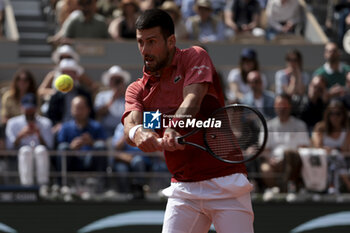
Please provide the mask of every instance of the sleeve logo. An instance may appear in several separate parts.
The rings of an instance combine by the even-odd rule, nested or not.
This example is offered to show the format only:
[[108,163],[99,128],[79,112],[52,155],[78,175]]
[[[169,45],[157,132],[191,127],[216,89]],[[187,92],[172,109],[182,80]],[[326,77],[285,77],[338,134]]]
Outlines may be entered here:
[[195,66],[191,69],[192,71],[197,70],[199,71],[197,72],[199,76],[203,71],[205,69],[209,70],[211,69],[207,66],[203,65],[199,66]]

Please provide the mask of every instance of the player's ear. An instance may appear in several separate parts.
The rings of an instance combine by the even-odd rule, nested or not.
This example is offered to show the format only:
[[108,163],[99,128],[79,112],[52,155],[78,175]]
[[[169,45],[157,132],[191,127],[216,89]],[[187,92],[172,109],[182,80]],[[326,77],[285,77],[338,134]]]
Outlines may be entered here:
[[175,47],[176,43],[176,38],[174,34],[173,34],[169,36],[167,40],[168,47],[173,48],[171,47]]

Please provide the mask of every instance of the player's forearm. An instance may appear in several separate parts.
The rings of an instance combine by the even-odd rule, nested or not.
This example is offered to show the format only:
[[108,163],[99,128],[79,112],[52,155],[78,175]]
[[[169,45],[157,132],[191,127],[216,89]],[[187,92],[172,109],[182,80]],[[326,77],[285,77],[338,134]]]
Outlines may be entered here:
[[187,115],[194,116],[199,112],[202,101],[208,90],[208,84],[206,83],[203,83],[199,84],[193,84],[184,88],[184,99],[180,106],[176,112],[176,115]]
[[176,112],[177,117],[178,116],[183,115],[188,115],[195,116],[198,112],[200,108],[201,100],[203,99],[200,99],[192,94],[191,94],[186,97]]
[[[124,133],[126,141],[129,145],[136,146],[134,142],[130,139],[129,134],[130,130],[137,125],[142,124],[142,112],[132,111],[124,118]],[[136,130],[135,133],[136,135]]]

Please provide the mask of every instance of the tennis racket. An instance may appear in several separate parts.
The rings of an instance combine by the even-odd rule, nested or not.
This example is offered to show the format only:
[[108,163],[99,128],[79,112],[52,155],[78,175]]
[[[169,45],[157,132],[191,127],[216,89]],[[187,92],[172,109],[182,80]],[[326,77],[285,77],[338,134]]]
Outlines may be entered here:
[[[198,128],[185,135],[181,136],[177,138],[179,144],[184,144],[194,146],[208,152],[212,156],[224,162],[234,164],[247,162],[252,160],[259,156],[264,149],[267,140],[268,134],[266,122],[262,114],[257,110],[249,106],[238,104],[233,104],[218,109],[213,112],[209,118],[215,119],[217,121],[221,121],[221,126],[219,127]],[[203,138],[204,146],[196,144],[186,140],[187,137],[196,133],[201,130],[203,130]]]

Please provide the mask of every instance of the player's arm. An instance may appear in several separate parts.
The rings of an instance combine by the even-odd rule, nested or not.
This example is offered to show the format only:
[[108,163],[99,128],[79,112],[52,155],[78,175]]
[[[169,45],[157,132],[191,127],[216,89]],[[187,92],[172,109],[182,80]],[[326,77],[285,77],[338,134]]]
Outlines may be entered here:
[[[138,111],[131,111],[124,119],[124,132],[126,139],[127,143],[133,146],[137,146],[140,149],[145,152],[150,152],[159,151],[163,150],[162,145],[162,143],[158,141],[159,135],[152,130],[148,129],[144,129],[142,126],[138,127],[137,126],[142,124],[142,112]],[[136,128],[136,130],[133,134],[133,139],[131,139],[129,134],[129,132],[135,130]]]
[[[207,83],[200,83],[198,84],[192,84],[184,87],[183,94],[184,99],[177,111],[175,115],[179,116],[182,115],[188,115],[195,116],[199,112],[202,101],[204,97],[208,92],[209,84]],[[167,128],[164,133],[163,140],[163,146],[164,150],[172,151],[180,149],[184,149],[184,146],[177,143],[175,138],[181,135],[173,129]]]
[[183,97],[184,99],[177,111],[175,115],[190,115],[194,116],[199,112],[200,108],[200,106],[205,95],[207,94],[209,85],[208,83],[200,83],[198,84],[192,84],[184,87],[183,93]]

